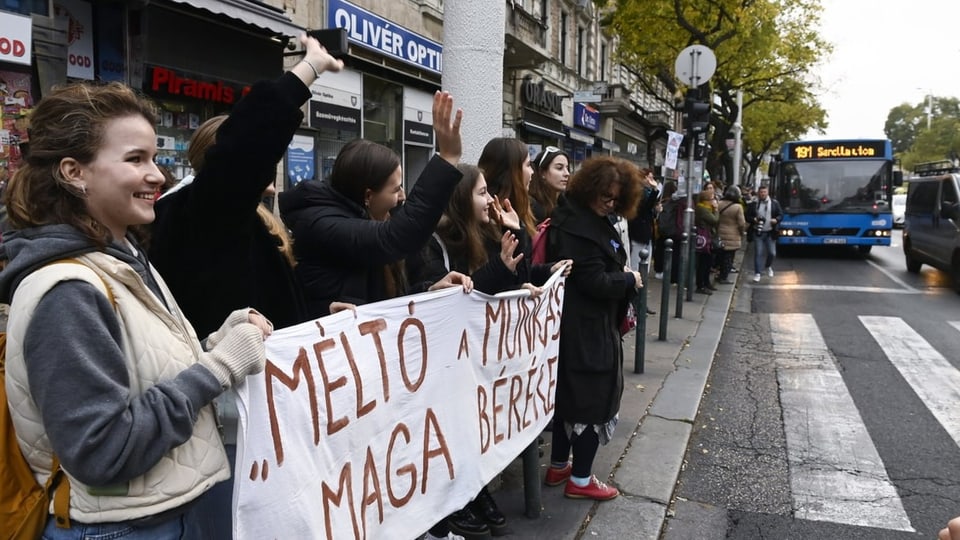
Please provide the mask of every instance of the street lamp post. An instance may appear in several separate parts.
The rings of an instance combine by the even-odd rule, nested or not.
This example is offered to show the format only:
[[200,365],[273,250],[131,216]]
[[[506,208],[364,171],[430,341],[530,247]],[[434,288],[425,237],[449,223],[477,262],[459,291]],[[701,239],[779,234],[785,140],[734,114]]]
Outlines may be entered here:
[[925,109],[927,120],[926,125],[927,131],[931,128],[933,109],[934,101],[934,97],[931,89],[918,88],[916,89],[925,91]]

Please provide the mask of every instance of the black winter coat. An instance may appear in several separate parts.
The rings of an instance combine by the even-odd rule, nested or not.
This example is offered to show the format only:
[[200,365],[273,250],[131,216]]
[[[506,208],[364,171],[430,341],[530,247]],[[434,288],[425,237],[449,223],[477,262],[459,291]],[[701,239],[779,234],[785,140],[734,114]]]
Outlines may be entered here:
[[457,271],[471,276],[476,290],[491,295],[508,290],[519,288],[525,281],[520,279],[517,273],[509,270],[500,257],[500,244],[489,241],[485,246],[488,258],[487,262],[473,272],[469,271],[466,254],[445,243],[449,265],[445,264],[443,250],[436,237],[431,237],[419,255],[408,259],[407,264],[412,292],[422,292],[444,277],[450,271]]
[[275,181],[277,166],[303,117],[300,106],[310,98],[311,92],[293,73],[286,73],[276,80],[256,83],[217,131],[217,143],[206,152],[204,168],[191,184],[159,200],[155,206],[156,218],[151,228],[149,257],[166,281],[181,307],[201,338],[218,329],[232,311],[249,306],[261,312],[279,329],[306,320],[306,308],[292,266],[279,251],[277,238],[271,235],[257,213],[264,189]]
[[294,189],[279,195],[281,217],[293,233],[295,254],[298,262],[296,270],[304,289],[308,312],[312,318],[328,315],[331,301],[342,301],[359,305],[388,299],[383,267],[419,252],[433,232],[462,173],[437,155],[433,157],[421,174],[402,207],[383,222],[371,220],[364,208],[336,191],[328,182],[314,181],[303,182]]
[[653,225],[656,220],[655,209],[660,197],[660,193],[657,189],[651,188],[645,188],[643,198],[638,204],[638,211],[636,217],[628,222],[628,233],[631,241],[640,244],[646,244],[653,239]]
[[556,414],[563,420],[570,423],[604,424],[617,414],[623,389],[623,356],[620,324],[635,293],[635,281],[632,273],[624,271],[626,251],[620,244],[620,235],[607,218],[598,216],[591,210],[568,200],[567,204],[555,210],[548,233],[547,255],[552,260],[573,259],[573,268],[565,283],[559,350],[556,396]]

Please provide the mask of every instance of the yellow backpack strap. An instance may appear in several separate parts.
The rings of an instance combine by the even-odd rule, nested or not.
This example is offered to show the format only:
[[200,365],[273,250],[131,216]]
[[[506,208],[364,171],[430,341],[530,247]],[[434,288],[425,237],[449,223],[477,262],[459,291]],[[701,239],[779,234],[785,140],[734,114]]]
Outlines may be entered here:
[[[52,497],[54,504],[54,514],[57,528],[70,528],[69,506],[70,500],[70,483],[61,466],[58,458],[54,453],[53,457],[51,473],[46,482],[44,489],[48,497]],[[75,258],[65,258],[48,264],[75,264],[87,267],[89,266]],[[111,304],[116,308],[116,301],[111,287],[99,276]]]
[[[87,265],[75,258],[67,258],[50,262],[47,266],[57,264],[75,264],[89,268],[89,265]],[[116,308],[116,302],[115,297],[111,288],[102,277],[98,275],[102,284],[103,285],[109,300],[112,305]]]

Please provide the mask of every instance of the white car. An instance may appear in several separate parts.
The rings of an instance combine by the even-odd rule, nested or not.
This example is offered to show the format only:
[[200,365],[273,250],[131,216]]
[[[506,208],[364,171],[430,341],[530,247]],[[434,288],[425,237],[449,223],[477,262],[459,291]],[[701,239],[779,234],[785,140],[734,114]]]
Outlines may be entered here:
[[907,194],[894,194],[892,197],[892,205],[893,227],[902,227],[904,224]]

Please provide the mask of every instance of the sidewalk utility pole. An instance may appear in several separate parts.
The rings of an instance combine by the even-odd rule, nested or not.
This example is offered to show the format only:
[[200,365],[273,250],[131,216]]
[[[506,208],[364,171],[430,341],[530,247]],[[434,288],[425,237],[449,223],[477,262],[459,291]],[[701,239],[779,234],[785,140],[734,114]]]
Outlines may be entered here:
[[693,223],[692,182],[696,133],[705,131],[709,123],[709,112],[711,104],[700,101],[700,86],[709,81],[716,69],[716,57],[712,50],[702,45],[690,45],[680,52],[675,62],[675,74],[678,80],[682,81],[688,88],[685,104],[685,110],[687,114],[688,158],[688,166],[686,176],[686,204],[683,225],[683,238],[681,248],[681,265],[677,295],[677,317],[682,317],[682,306],[686,276],[691,258],[689,245]]
[[733,153],[733,180],[732,185],[736,186],[740,186],[740,181],[742,154],[742,108],[743,94],[742,90],[737,90],[737,117],[734,123],[733,128],[735,139]]

